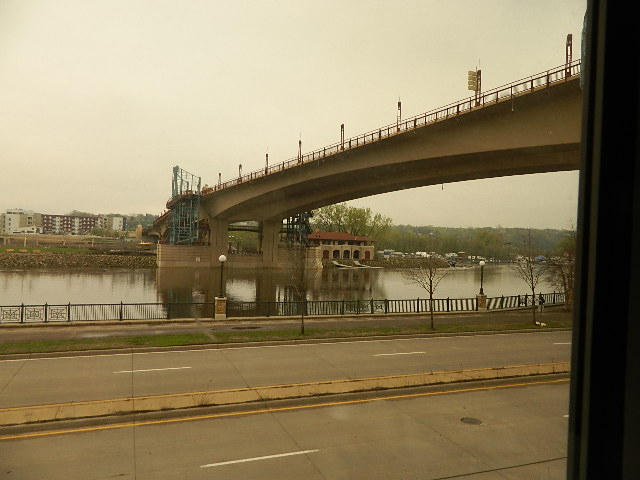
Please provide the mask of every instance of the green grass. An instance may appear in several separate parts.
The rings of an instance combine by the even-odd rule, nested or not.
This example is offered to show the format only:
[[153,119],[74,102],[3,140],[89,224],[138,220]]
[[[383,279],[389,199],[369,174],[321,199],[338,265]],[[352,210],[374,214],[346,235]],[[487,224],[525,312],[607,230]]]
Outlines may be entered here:
[[[265,331],[221,332],[213,333],[214,340],[202,333],[173,335],[141,336],[117,338],[103,338],[76,340],[42,341],[34,342],[0,344],[0,355],[5,354],[43,353],[136,348],[147,347],[163,347],[254,342],[283,341],[294,341],[299,340],[399,335],[412,335],[434,333],[451,333],[537,329],[541,328],[531,324],[515,323],[496,323],[498,324],[456,325],[444,325],[432,330],[427,326],[416,326],[346,329],[306,329],[302,336],[298,329],[291,330]],[[547,328],[571,328],[571,322],[565,321],[547,322]]]

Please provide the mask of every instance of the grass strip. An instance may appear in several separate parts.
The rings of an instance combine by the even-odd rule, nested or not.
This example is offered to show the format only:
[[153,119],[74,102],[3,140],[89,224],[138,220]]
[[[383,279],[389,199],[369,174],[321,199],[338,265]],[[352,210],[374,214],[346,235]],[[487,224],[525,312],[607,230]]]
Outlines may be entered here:
[[[268,331],[213,332],[214,340],[202,333],[108,338],[80,339],[11,343],[0,344],[0,355],[14,354],[62,352],[150,347],[163,347],[216,344],[240,343],[254,343],[273,341],[296,341],[314,339],[342,338],[440,333],[453,333],[539,329],[537,325],[518,323],[498,323],[494,324],[463,324],[438,326],[434,331],[427,326],[408,326],[350,329],[306,329],[304,336],[296,329]],[[546,328],[571,328],[571,322],[565,321],[547,322]]]

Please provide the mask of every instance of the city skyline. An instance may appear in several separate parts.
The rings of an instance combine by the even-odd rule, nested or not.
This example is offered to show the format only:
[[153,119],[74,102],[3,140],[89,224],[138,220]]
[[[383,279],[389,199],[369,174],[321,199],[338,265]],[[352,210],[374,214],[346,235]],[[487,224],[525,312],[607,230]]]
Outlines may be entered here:
[[[0,210],[16,208],[62,214],[75,210],[105,213],[161,213],[170,194],[171,170],[176,164],[211,184],[237,177],[240,164],[244,173],[263,167],[266,153],[273,164],[296,156],[299,139],[304,153],[338,141],[340,124],[344,123],[347,138],[395,121],[397,101],[401,100],[404,119],[469,96],[466,86],[466,71],[481,67],[485,90],[564,64],[566,34],[574,35],[573,59],[579,58],[584,1],[522,3],[498,0],[485,3],[480,11],[471,0],[456,3],[404,1],[390,6],[380,2],[325,2],[322,6],[286,1],[260,3],[249,7],[197,1],[187,7],[172,1],[84,2],[80,9],[72,2],[4,2],[0,8],[1,35],[0,64],[6,73],[0,81],[0,99],[5,107],[0,115],[0,153],[11,176],[0,192]],[[390,217],[395,224],[447,226],[491,226],[571,229],[576,220],[578,171],[488,179],[417,188],[350,201],[351,206],[366,207]]]

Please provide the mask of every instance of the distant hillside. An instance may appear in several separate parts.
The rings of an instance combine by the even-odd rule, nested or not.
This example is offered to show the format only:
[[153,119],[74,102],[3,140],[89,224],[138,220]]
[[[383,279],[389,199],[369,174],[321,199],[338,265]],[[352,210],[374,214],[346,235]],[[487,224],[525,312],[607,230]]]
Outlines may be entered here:
[[569,234],[569,230],[490,227],[476,228],[461,228],[426,226],[393,225],[379,238],[376,246],[377,250],[390,249],[407,253],[422,251],[442,253],[457,252],[463,251],[470,255],[479,255],[487,258],[506,259],[516,254],[530,230],[531,237],[538,253],[543,255],[551,252],[558,242]]

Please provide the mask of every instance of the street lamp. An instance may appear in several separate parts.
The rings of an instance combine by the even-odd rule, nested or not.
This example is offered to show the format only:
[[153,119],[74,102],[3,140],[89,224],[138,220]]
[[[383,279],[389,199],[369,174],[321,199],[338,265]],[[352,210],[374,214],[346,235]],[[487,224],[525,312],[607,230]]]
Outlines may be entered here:
[[227,259],[225,255],[219,255],[219,260],[221,264],[220,285],[220,292],[219,297],[223,299],[223,277],[224,263],[225,263]]
[[479,264],[481,268],[481,279],[480,290],[479,294],[482,295],[484,295],[483,288],[483,270],[485,265],[485,261],[481,260],[479,263]]

